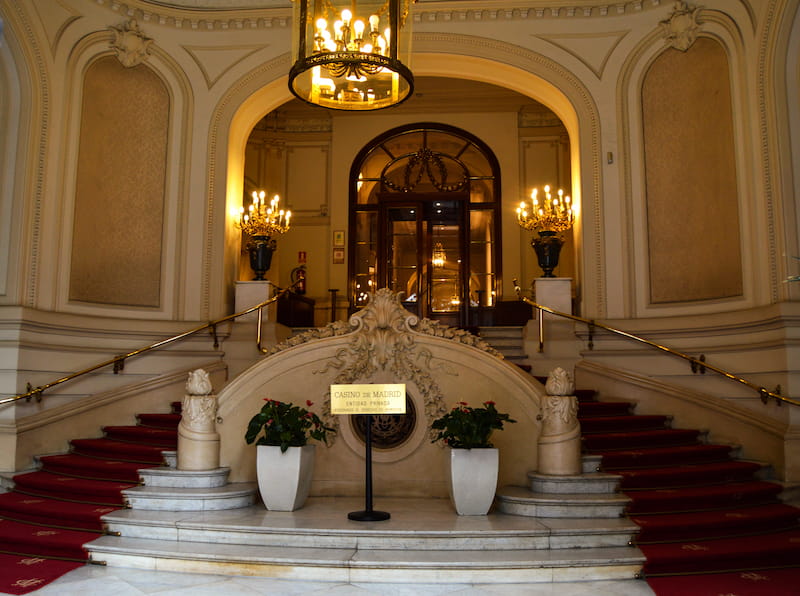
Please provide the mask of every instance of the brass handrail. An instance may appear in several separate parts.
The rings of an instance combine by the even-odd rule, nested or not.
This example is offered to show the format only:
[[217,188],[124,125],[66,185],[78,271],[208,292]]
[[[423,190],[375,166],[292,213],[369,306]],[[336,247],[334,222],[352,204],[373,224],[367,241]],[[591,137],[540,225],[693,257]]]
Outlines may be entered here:
[[11,397],[0,399],[0,406],[23,399],[29,400],[33,397],[40,401],[44,391],[61,384],[102,368],[113,365],[114,375],[124,370],[124,363],[126,359],[151,351],[177,341],[209,328],[214,339],[213,347],[217,348],[219,343],[216,331],[218,325],[258,310],[258,334],[257,341],[260,352],[264,353],[260,346],[261,338],[262,308],[273,303],[292,290],[299,281],[283,289],[275,287],[279,292],[269,299],[243,311],[220,318],[185,332],[147,346],[110,359],[90,367],[71,374],[41,386],[33,388],[29,382],[27,392]]
[[[540,304],[522,295],[517,279],[512,280],[519,299],[539,310],[561,317],[585,324],[590,328],[590,350],[592,346],[592,335],[595,328],[602,329],[612,333],[644,344],[690,362],[693,371],[703,372],[707,369],[719,374],[731,380],[744,385],[758,392],[761,401],[766,404],[770,398],[775,399],[778,404],[787,403],[800,406],[800,401],[783,396],[778,393],[779,387],[774,392],[718,367],[707,363],[704,357],[700,359],[640,337],[625,331],[608,326],[591,319],[587,319],[567,313],[561,312]],[[538,317],[541,325],[542,317]]]

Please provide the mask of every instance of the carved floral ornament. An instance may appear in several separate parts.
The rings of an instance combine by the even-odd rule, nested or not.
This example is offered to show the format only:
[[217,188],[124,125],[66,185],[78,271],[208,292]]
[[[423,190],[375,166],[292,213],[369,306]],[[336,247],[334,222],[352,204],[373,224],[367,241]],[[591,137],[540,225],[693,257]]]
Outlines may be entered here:
[[118,27],[109,27],[114,33],[114,39],[111,44],[111,47],[115,52],[120,62],[127,68],[133,67],[139,65],[147,59],[149,55],[149,47],[153,40],[145,36],[140,29],[138,23],[135,19],[131,19],[124,24]]
[[695,7],[690,7],[685,1],[676,1],[670,18],[660,23],[667,45],[684,52],[688,50],[696,39],[700,28],[697,20],[699,8]]
[[[433,373],[457,375],[446,363],[438,362],[430,351],[418,345],[417,338],[427,335],[446,339],[478,348],[498,358],[503,356],[481,339],[464,330],[448,327],[430,319],[420,319],[402,307],[400,296],[385,288],[371,295],[369,304],[346,322],[338,321],[293,337],[271,349],[271,354],[314,340],[337,336],[350,335],[349,343],[313,374],[324,374],[333,370],[337,371],[331,384],[363,383],[379,376],[405,379],[414,384],[424,403],[425,417],[429,422],[428,430],[431,437],[430,423],[447,411],[443,395]],[[331,415],[329,399],[322,416],[324,424],[338,429],[339,419]]]
[[189,372],[186,387],[186,394],[194,396],[203,396],[208,395],[213,391],[208,372],[201,368],[193,371]]

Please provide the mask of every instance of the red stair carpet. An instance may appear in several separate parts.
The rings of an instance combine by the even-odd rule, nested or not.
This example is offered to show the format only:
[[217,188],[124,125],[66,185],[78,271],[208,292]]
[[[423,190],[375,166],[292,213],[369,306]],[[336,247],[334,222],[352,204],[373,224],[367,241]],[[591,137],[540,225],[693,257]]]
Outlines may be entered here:
[[732,446],[704,444],[702,433],[696,430],[671,429],[669,417],[631,414],[631,404],[624,402],[600,402],[593,391],[578,391],[584,453],[602,456],[601,470],[621,476],[620,490],[632,499],[625,513],[641,528],[635,543],[647,557],[641,573],[658,596],[800,595],[800,509],[781,503],[779,496],[783,489],[779,484],[762,479],[762,466],[757,463],[737,460]]
[[126,505],[120,491],[136,486],[140,480],[137,469],[163,465],[162,451],[176,449],[179,414],[139,414],[137,426],[105,426],[103,438],[72,440],[69,454],[40,457],[41,468],[37,471],[14,475],[14,490],[0,495],[0,592],[11,594],[24,594],[37,589],[87,562],[88,554],[82,546],[105,532],[100,517]]

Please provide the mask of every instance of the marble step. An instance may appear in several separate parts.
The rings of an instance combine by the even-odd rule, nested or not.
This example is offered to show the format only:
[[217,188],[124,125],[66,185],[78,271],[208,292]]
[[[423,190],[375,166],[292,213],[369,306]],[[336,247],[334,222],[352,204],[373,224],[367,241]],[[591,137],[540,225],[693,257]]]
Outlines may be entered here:
[[598,455],[583,455],[581,460],[582,470],[584,474],[599,472],[602,461],[602,456]]
[[165,466],[172,469],[177,469],[177,450],[169,450],[167,451],[163,451],[162,454],[164,458]]
[[348,519],[346,506],[334,511],[321,509],[319,498],[311,500],[310,511],[286,512],[269,512],[261,505],[231,511],[190,514],[170,511],[120,510],[103,517],[109,532],[128,538],[154,539],[181,542],[233,544],[256,547],[351,548],[395,550],[459,551],[464,550],[538,550],[627,546],[639,528],[626,518],[582,519],[546,519],[536,520],[497,513],[486,516],[459,516],[448,509],[436,519],[428,519],[424,511],[418,520],[413,514],[386,522],[355,522]]
[[522,337],[492,336],[494,337],[484,337],[484,339],[494,347],[499,350],[502,348],[519,348],[522,343]]
[[169,511],[214,511],[241,508],[254,504],[257,499],[257,483],[236,483],[213,487],[187,488],[163,486],[141,486],[121,491],[131,509],[144,510]]
[[539,474],[531,471],[528,475],[530,482],[530,490],[535,493],[562,494],[576,493],[581,494],[613,494],[617,492],[620,482],[620,476],[612,474],[595,472],[576,475],[559,476]]
[[540,518],[609,518],[622,517],[625,507],[631,499],[621,494],[561,493],[550,493],[532,492],[528,488],[511,486],[502,488],[497,492],[496,499],[498,510],[507,514]]
[[146,468],[138,471],[144,485],[148,487],[193,488],[205,488],[220,487],[226,485],[230,468],[218,468],[213,470],[201,471],[179,470],[167,467],[159,467],[157,468]]
[[479,332],[482,337],[500,337],[511,336],[522,337],[523,333],[524,327],[520,326],[479,326]]
[[401,549],[269,547],[183,541],[174,542],[150,539],[104,536],[86,545],[92,560],[114,566],[214,574],[281,577],[287,579],[321,580],[354,583],[363,581],[444,583],[544,583],[634,578],[645,560],[640,551],[633,547],[587,548],[548,550],[469,550],[453,551]]

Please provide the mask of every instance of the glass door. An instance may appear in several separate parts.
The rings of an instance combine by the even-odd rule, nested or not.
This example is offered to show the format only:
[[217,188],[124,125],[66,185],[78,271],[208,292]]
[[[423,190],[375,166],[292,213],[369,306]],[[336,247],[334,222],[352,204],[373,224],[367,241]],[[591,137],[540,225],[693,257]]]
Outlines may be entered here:
[[401,293],[404,307],[418,316],[424,316],[425,311],[418,306],[424,301],[425,284],[422,276],[424,269],[423,251],[420,249],[423,241],[421,212],[417,204],[387,207],[384,212],[387,231],[385,238],[385,245],[381,251],[385,256],[383,260],[386,264],[386,280],[383,285],[395,292]]
[[468,255],[464,248],[465,244],[462,200],[419,200],[401,203],[385,203],[382,212],[386,232],[385,242],[380,251],[385,257],[381,260],[386,264],[384,285],[394,291],[403,293],[403,307],[419,316],[440,320],[447,325],[463,325],[468,304],[468,290],[464,283]]

